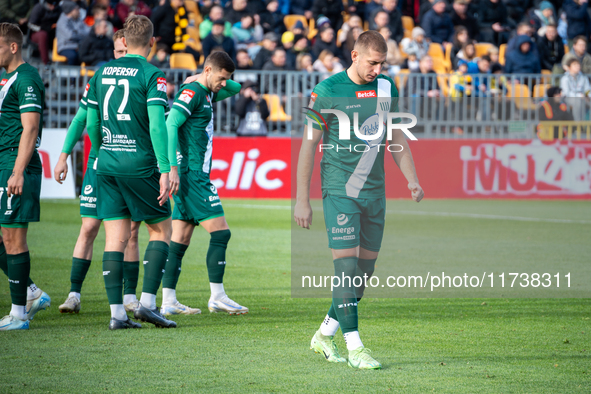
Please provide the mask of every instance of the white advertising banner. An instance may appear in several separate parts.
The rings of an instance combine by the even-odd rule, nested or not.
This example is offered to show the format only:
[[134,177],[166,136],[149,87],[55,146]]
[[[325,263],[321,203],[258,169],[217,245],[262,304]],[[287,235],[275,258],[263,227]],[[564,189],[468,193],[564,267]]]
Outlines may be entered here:
[[54,180],[53,173],[53,169],[57,163],[60,155],[67,132],[67,129],[59,129],[43,128],[41,145],[38,149],[42,163],[43,169],[42,178],[41,199],[76,198],[75,189],[75,172],[72,167],[71,156],[68,160],[68,173],[65,181],[61,185]]

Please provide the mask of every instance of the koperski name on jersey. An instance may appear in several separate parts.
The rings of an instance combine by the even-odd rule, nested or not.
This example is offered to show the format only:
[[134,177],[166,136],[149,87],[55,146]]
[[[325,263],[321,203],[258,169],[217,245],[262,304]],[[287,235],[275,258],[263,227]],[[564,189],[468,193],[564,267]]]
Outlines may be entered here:
[[138,68],[116,67],[105,67],[103,70],[102,75],[109,75],[126,76],[130,76],[135,77],[138,72]]

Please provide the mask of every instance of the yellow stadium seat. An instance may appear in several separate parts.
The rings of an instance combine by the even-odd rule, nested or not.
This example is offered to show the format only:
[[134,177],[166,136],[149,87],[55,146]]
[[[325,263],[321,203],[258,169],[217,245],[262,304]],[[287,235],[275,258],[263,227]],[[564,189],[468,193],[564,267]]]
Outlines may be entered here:
[[504,66],[505,64],[505,56],[507,44],[501,44],[499,48],[499,63]]
[[411,38],[412,36],[412,31],[414,27],[415,27],[413,18],[408,16],[403,16],[401,17],[402,21],[402,24],[404,32],[404,38]]
[[87,70],[86,65],[84,62],[82,62],[80,68],[80,73],[81,77],[87,76],[90,78],[94,76],[95,72],[94,70]]
[[429,47],[428,55],[432,57],[433,58],[439,58],[443,60],[445,59],[445,57],[441,44],[435,43],[431,43]]
[[401,69],[397,75],[394,78],[395,83],[399,91],[402,89],[402,88],[406,83],[410,70],[408,69]]
[[365,21],[363,27],[364,31],[368,31],[369,29],[369,22],[367,21]]
[[170,58],[170,65],[172,69],[178,69],[197,70],[197,65],[195,59],[192,54],[186,53],[173,53]]
[[156,52],[156,51],[157,46],[155,42],[147,58],[148,61],[152,61],[150,60],[155,56]]
[[67,58],[64,56],[58,54],[57,49],[58,45],[57,38],[54,38],[53,44],[52,59],[53,62],[58,62],[63,63],[67,62]]
[[198,6],[196,2],[192,0],[185,0],[184,4],[187,12],[190,13],[200,14]]
[[475,55],[476,57],[480,57],[485,55],[489,52],[488,51],[493,45],[489,43],[479,43],[475,44]]
[[309,26],[308,39],[311,40],[318,34],[318,30],[315,27],[315,21],[312,17],[312,19],[310,19]]
[[533,97],[535,98],[539,98],[546,97],[546,93],[548,89],[553,85],[550,84],[538,84],[534,86],[533,93]]
[[444,97],[449,97],[449,85],[447,73],[442,74],[438,73],[437,78],[438,83]]
[[194,40],[198,42],[200,42],[200,39],[199,32],[198,28],[192,26],[188,26],[186,29],[187,34]]
[[268,105],[270,113],[268,120],[273,121],[291,121],[291,117],[285,113],[281,104],[280,98],[278,95],[270,94],[264,94],[263,97],[266,101]]
[[297,15],[293,14],[295,15],[286,15],[284,18],[284,24],[288,31],[289,30],[295,25],[297,21],[301,21],[305,30],[308,26],[308,22],[305,16],[301,15]]
[[537,108],[531,99],[531,94],[528,87],[525,85],[517,83],[514,84],[510,83],[506,83],[507,93],[507,97],[512,98],[517,108],[521,110],[534,110]]
[[403,47],[401,43],[399,43],[399,50],[402,57],[404,59],[408,58],[408,55],[405,51],[404,53]]
[[569,53],[570,49],[569,49],[568,45],[564,45],[564,48],[565,54]]

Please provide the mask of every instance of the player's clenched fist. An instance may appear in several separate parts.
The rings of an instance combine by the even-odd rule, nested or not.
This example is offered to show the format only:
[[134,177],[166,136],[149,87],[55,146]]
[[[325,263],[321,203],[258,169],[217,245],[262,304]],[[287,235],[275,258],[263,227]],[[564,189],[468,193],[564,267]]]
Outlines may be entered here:
[[420,202],[424,196],[424,194],[423,190],[419,184],[417,183],[412,182],[408,184],[409,191],[410,190],[411,191],[411,195],[412,199],[416,202]]
[[312,223],[312,219],[313,213],[309,202],[297,202],[294,209],[294,218],[296,222],[300,227],[304,228],[309,229]]

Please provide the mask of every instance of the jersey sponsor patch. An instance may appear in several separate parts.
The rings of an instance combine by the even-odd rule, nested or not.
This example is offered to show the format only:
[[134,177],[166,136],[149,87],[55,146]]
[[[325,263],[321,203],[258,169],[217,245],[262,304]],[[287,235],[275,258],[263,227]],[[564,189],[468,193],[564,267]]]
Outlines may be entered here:
[[166,93],[167,91],[167,82],[165,78],[157,78],[157,90]]
[[189,104],[193,97],[195,93],[194,91],[188,89],[184,89],[180,96],[179,95],[179,100],[184,102],[187,104]]
[[311,95],[311,97],[308,107],[312,108],[318,95],[316,93],[312,92]]
[[4,86],[7,82],[9,80],[5,79],[2,79],[0,82],[0,86]]
[[358,99],[361,98],[373,98],[377,97],[376,92],[375,90],[368,90],[366,91],[357,91],[355,92]]
[[83,97],[86,98],[89,90],[89,83],[87,83],[83,94]]

